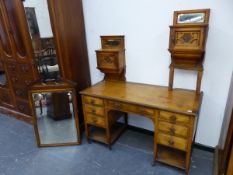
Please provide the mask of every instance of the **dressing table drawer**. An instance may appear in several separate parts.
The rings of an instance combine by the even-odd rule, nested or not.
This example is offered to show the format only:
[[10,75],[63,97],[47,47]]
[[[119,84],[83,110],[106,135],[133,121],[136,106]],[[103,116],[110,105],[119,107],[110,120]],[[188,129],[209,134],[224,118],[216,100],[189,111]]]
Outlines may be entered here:
[[166,122],[164,122],[160,121],[158,127],[159,131],[161,131],[172,136],[179,136],[187,138],[188,137],[188,133],[189,129],[188,127],[176,125]]
[[175,113],[168,112],[162,111],[160,111],[159,119],[161,119],[169,122],[174,124],[178,123],[179,124],[190,124],[190,117],[188,116]]
[[102,107],[87,105],[87,103],[84,107],[85,112],[88,113],[95,115],[105,116],[104,115],[104,109]]
[[91,104],[92,105],[103,106],[103,100],[98,98],[88,96],[84,96],[83,100],[84,98],[84,103]]
[[104,117],[91,114],[88,114],[87,112],[86,117],[86,122],[89,124],[95,125],[103,127],[105,127],[105,121]]
[[123,111],[130,112],[138,114],[153,116],[154,114],[154,110],[150,108],[140,106],[136,105],[134,105],[118,102],[112,101],[108,101],[107,104],[108,107],[114,109]]
[[178,137],[172,136],[166,134],[160,133],[158,133],[158,136],[157,143],[163,145],[167,146],[181,150],[186,151],[187,149],[187,141],[188,140],[184,139]]

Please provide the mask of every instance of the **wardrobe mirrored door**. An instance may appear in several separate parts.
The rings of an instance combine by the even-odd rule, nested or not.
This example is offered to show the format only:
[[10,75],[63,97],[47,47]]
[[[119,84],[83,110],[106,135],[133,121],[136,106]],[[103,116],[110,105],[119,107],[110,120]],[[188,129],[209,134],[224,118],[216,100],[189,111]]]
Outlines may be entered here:
[[37,68],[41,79],[44,82],[55,81],[59,79],[60,77],[59,66],[55,47],[54,42],[53,32],[52,32],[49,14],[47,0],[25,0],[24,3],[25,12],[28,25],[32,42],[32,44],[34,51],[34,57],[37,64]]

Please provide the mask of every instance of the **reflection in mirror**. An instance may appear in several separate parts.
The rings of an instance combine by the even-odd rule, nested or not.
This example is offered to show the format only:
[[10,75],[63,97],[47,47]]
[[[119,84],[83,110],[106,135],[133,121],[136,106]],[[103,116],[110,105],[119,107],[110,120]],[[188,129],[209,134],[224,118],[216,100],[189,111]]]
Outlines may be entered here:
[[7,80],[6,77],[6,75],[2,62],[0,62],[0,85],[5,85]]
[[71,91],[67,92],[52,92],[32,93],[32,96],[35,116],[37,123],[38,132],[41,145],[42,144],[55,144],[74,143],[78,141],[75,117],[75,113],[73,109],[73,99],[72,92]]
[[50,20],[47,3],[47,0],[28,0],[24,1],[24,6],[27,20],[30,34],[34,51],[34,56],[36,60],[38,71],[40,75],[42,81],[46,82],[49,81],[54,81],[59,79],[60,77],[59,69],[55,47],[53,38],[53,34],[51,28]]
[[204,23],[205,15],[205,13],[187,13],[185,14],[179,14],[178,16],[177,23]]

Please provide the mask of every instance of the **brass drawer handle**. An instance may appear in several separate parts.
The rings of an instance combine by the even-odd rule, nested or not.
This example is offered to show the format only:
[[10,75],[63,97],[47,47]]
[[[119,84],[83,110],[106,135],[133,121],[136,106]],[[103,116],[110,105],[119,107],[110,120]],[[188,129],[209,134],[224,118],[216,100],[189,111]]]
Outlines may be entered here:
[[90,111],[94,114],[97,112],[95,111],[97,110],[93,109]]
[[90,102],[91,104],[95,104],[95,100],[91,99]]
[[144,113],[145,111],[145,109],[141,107],[139,107],[138,110],[140,113]]
[[170,135],[175,135],[176,129],[174,128],[170,128]]
[[173,146],[175,142],[173,140],[169,140],[168,143],[168,144],[172,146],[172,144]]
[[92,120],[93,123],[97,123],[97,118],[93,117]]
[[177,117],[175,115],[171,115],[173,116],[170,116],[170,121],[174,123],[176,122]]
[[114,108],[119,109],[123,108],[121,107],[123,106],[119,103],[114,103],[113,107],[114,105]]

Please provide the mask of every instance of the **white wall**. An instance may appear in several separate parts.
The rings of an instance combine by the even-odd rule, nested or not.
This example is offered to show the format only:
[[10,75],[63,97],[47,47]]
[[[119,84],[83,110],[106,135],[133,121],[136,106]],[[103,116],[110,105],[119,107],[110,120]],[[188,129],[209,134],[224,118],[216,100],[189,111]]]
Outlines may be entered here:
[[[92,81],[93,84],[103,79],[103,75],[97,68],[95,50],[101,48],[99,35],[125,35],[126,45],[126,57],[127,71],[126,76],[128,81],[153,84],[158,85],[168,85],[168,76],[170,60],[170,55],[168,51],[169,30],[168,26],[172,24],[173,16],[173,11],[178,10],[205,8],[211,8],[208,40],[207,41],[205,62],[204,65],[205,69],[202,84],[202,88],[204,95],[196,138],[196,142],[209,146],[216,146],[219,137],[229,86],[231,73],[233,69],[233,49],[232,45],[233,37],[233,0],[174,0],[176,1],[164,0],[159,1],[151,0],[83,0],[85,22]],[[191,89],[195,89],[196,77],[194,72],[176,71],[175,78],[175,87],[179,87]],[[129,124],[152,130],[153,128],[152,122],[141,117],[130,116]]]

